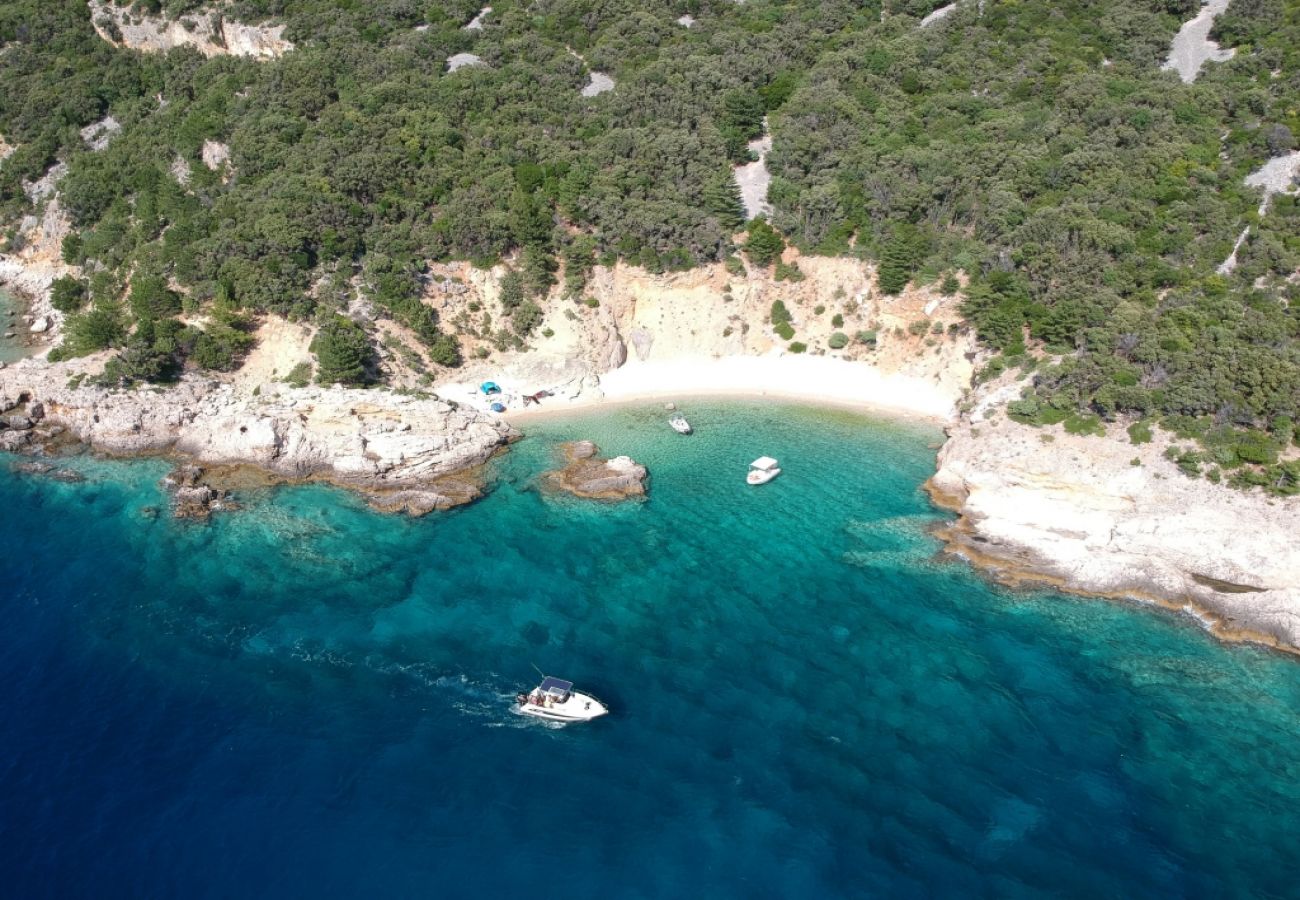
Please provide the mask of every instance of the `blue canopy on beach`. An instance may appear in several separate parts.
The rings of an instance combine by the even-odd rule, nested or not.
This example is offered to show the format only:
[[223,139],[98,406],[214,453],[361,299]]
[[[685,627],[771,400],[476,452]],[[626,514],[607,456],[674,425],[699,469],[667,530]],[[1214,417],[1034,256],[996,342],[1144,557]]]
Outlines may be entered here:
[[567,694],[573,689],[573,683],[549,676],[546,676],[538,689],[544,693]]
[[484,381],[480,387],[481,391],[485,394],[499,393],[501,390],[499,386],[493,381]]

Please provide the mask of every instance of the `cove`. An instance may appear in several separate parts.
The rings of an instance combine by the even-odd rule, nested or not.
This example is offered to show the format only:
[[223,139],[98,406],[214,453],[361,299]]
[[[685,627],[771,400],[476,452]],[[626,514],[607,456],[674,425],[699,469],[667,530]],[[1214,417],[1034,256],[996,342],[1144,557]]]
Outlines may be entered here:
[[[790,405],[702,400],[681,405],[697,433],[678,437],[658,405],[610,408],[524,423],[527,438],[494,463],[490,495],[472,506],[418,520],[375,514],[348,493],[317,486],[245,494],[246,509],[202,525],[170,521],[158,485],[165,463],[68,459],[88,480],[68,485],[0,471],[0,530],[7,561],[0,598],[1,857],[14,895],[712,897],[1287,895],[1298,796],[1300,667],[1279,655],[1216,643],[1186,620],[1119,603],[996,589],[962,565],[941,560],[927,529],[943,519],[921,492],[941,436],[934,427]],[[595,439],[604,455],[628,454],[651,469],[649,500],[613,506],[548,495],[539,484],[560,440]],[[591,725],[553,730],[510,713],[512,695],[537,681],[533,664],[603,698],[614,712]],[[744,485],[745,466],[762,453],[780,458],[785,474],[759,489]]]

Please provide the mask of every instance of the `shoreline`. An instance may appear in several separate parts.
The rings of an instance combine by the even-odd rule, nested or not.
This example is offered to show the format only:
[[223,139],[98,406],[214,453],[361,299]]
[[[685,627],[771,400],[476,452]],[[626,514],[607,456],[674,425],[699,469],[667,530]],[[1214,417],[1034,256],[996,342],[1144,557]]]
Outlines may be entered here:
[[622,366],[599,376],[599,397],[587,391],[574,398],[553,397],[532,408],[509,408],[498,416],[511,423],[604,407],[705,398],[771,400],[834,409],[849,410],[943,426],[954,421],[959,394],[915,376],[883,373],[869,362],[827,357],[767,355],[712,358],[687,358],[650,362],[629,361]]
[[[681,406],[689,402],[714,401],[769,401],[775,404],[799,406],[817,410],[847,412],[903,422],[941,427],[949,420],[867,401],[831,400],[792,392],[724,390],[702,387],[695,390],[676,392],[649,392],[636,395],[567,401],[544,408],[512,409],[497,416],[508,424],[523,426],[530,422],[563,418],[567,416],[601,412],[651,404],[675,403],[679,408],[675,412],[685,413]],[[665,415],[671,411],[663,408]]]

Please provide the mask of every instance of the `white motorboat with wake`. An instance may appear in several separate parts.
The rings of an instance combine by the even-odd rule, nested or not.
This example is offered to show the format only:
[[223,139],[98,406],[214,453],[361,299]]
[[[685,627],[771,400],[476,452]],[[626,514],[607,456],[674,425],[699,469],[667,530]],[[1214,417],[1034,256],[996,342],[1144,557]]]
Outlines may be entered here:
[[669,419],[670,426],[678,433],[684,435],[688,435],[692,433],[693,429],[685,417],[679,414]]
[[608,713],[608,708],[594,697],[573,690],[573,683],[545,675],[540,685],[527,694],[518,694],[517,700],[521,714],[551,721],[564,722],[575,722],[588,721]]

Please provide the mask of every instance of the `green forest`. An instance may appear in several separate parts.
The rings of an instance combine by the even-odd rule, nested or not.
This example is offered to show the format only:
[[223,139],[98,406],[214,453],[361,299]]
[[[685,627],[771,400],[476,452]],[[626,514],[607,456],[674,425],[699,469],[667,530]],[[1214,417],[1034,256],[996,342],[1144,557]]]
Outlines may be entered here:
[[[484,265],[518,252],[517,309],[555,282],[561,260],[575,294],[592,264],[623,259],[660,272],[728,258],[744,218],[730,174],[767,117],[773,138],[770,229],[759,225],[751,262],[772,263],[783,241],[810,253],[857,255],[880,264],[883,290],[967,274],[964,316],[994,354],[981,377],[1022,369],[1027,394],[1008,408],[1013,418],[1086,432],[1122,419],[1138,441],[1157,423],[1184,439],[1177,462],[1189,474],[1288,493],[1300,491],[1300,463],[1286,461],[1300,415],[1300,201],[1276,194],[1265,212],[1243,178],[1270,158],[1296,149],[1300,125],[1300,1],[1234,0],[1212,35],[1237,53],[1230,62],[1207,64],[1193,85],[1160,68],[1176,30],[1200,5],[1194,0],[968,0],[936,26],[919,28],[920,18],[943,4],[926,0],[496,0],[480,31],[463,28],[479,11],[479,0],[241,0],[219,7],[233,21],[281,23],[296,48],[275,60],[118,50],[98,36],[82,0],[10,0],[0,7],[0,135],[17,150],[0,166],[0,221],[15,224],[32,210],[23,186],[60,161],[69,165],[59,193],[76,226],[62,252],[88,276],[57,286],[55,302],[70,315],[63,355],[120,347],[112,376],[124,382],[170,378],[182,367],[237,368],[254,315],[269,311],[326,325],[322,346],[347,348],[337,371],[363,374],[367,350],[338,315],[357,283],[380,310],[418,333],[439,365],[458,364],[457,340],[418,298],[429,261],[469,259]],[[124,127],[102,152],[90,152],[78,131],[110,114]],[[212,6],[193,0],[137,0],[135,11],[181,18]],[[204,141],[229,144],[231,177],[202,164]],[[592,69],[614,77],[616,90],[588,98],[580,93]],[[198,307],[213,312],[207,329],[182,326],[176,315]],[[485,63],[448,73],[447,57],[468,51]],[[1234,272],[1215,271],[1249,225]],[[172,172],[179,157],[192,173],[183,187]]]

